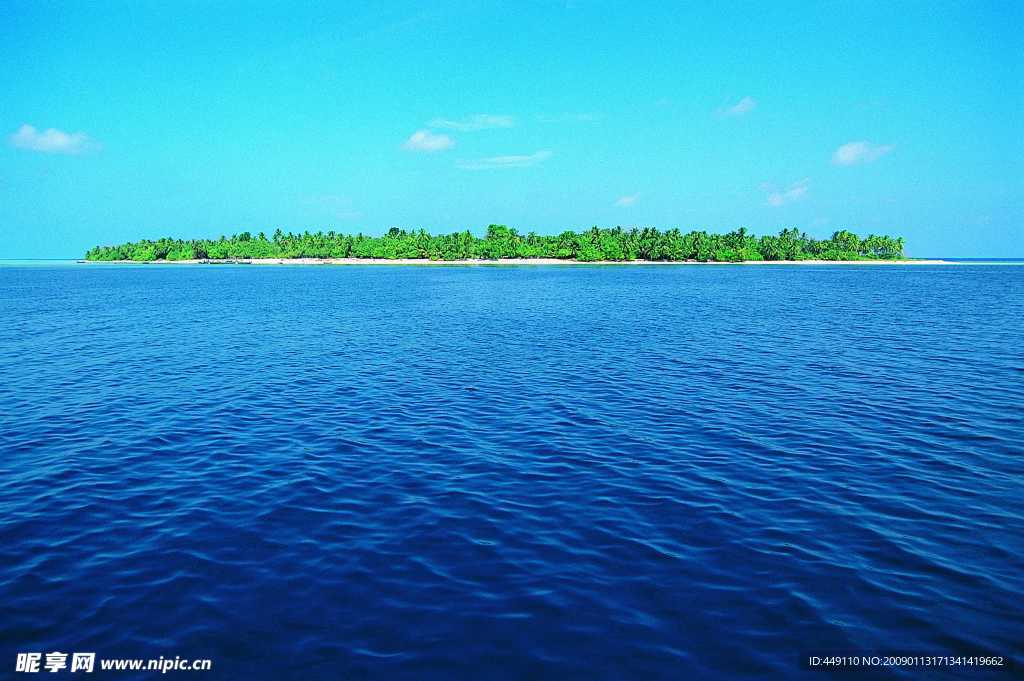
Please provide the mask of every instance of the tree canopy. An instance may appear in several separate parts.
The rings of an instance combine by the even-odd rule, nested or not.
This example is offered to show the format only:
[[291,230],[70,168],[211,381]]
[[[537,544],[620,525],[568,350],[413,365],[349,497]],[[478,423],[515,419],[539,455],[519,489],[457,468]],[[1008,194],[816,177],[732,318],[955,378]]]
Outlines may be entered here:
[[903,258],[904,242],[900,237],[869,235],[863,238],[847,230],[836,231],[829,239],[816,239],[794,228],[785,228],[777,235],[755,236],[742,227],[724,234],[670,229],[663,231],[653,228],[594,228],[581,232],[565,231],[557,235],[522,234],[504,225],[490,225],[482,239],[467,231],[432,236],[425,231],[394,228],[380,236],[342,234],[334,231],[293,233],[276,230],[272,236],[242,232],[226,238],[185,240],[165,238],[94,247],[85,254],[88,261],[129,261],[284,258],[336,258],[425,259],[446,261],[470,259],[549,258],[583,261],[705,261],[726,262],[817,259],[838,261]]

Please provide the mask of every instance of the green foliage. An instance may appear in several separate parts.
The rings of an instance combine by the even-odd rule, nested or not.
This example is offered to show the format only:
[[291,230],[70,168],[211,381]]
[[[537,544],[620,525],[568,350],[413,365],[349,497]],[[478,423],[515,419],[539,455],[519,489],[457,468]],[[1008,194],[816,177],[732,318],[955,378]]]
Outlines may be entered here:
[[556,235],[521,234],[505,225],[490,225],[482,239],[467,231],[434,236],[421,229],[411,232],[395,227],[382,236],[348,235],[332,231],[295,234],[277,229],[269,239],[262,231],[255,236],[248,232],[212,240],[181,240],[168,238],[141,241],[113,246],[98,246],[86,252],[86,260],[147,262],[157,260],[292,258],[334,258],[427,259],[445,261],[472,259],[546,258],[586,261],[712,261],[725,262],[820,259],[825,260],[898,259],[903,257],[904,239],[872,234],[863,239],[848,230],[836,231],[830,239],[818,240],[790,227],[775,235],[755,236],[742,227],[726,234],[711,234],[705,231],[658,230],[653,228],[594,228],[581,232],[566,231]]

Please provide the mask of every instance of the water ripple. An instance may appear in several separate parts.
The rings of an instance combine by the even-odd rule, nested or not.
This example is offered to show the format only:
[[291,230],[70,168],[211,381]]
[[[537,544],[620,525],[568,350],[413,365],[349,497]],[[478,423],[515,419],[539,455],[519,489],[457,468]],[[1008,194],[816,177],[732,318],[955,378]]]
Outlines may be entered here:
[[17,651],[96,650],[102,657],[210,657],[216,678],[289,679],[565,678],[569,679],[802,678],[796,654],[814,648],[954,653],[981,648],[1019,656],[1024,619],[1024,462],[1020,339],[1024,337],[1024,268],[379,268],[0,268],[0,536],[0,651],[7,665]]

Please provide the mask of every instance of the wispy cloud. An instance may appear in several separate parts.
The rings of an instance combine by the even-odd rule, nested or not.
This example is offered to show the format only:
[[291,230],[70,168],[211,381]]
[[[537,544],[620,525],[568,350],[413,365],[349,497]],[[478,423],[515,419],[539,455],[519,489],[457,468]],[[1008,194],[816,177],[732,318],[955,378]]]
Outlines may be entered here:
[[419,130],[412,134],[402,145],[406,150],[422,152],[435,152],[449,149],[455,145],[455,141],[447,135],[434,133],[428,130]]
[[96,149],[100,146],[92,141],[89,136],[81,132],[69,133],[53,128],[40,131],[30,124],[23,124],[17,131],[10,136],[10,143],[18,148],[45,153],[77,154],[90,150]]
[[854,141],[842,145],[834,152],[832,160],[835,165],[846,166],[872,162],[892,151],[894,145],[884,145],[876,144],[866,141]]
[[776,207],[782,206],[805,198],[809,190],[810,178],[805,178],[792,184],[787,188],[783,190],[776,190],[770,185],[762,185],[762,189],[768,191],[766,199],[768,205]]
[[528,155],[516,155],[498,156],[457,162],[458,167],[469,170],[480,170],[504,168],[518,168],[534,166],[551,157],[553,152],[546,150],[542,150]]
[[628,207],[632,206],[636,203],[639,198],[639,194],[634,194],[632,195],[626,195],[619,198],[614,202],[614,206],[619,207]]
[[515,118],[509,115],[476,114],[460,120],[436,118],[427,123],[427,127],[448,129],[460,131],[474,131],[497,128],[507,128],[515,126]]
[[757,101],[753,98],[749,96],[745,96],[732,105],[720,110],[721,115],[730,117],[741,116],[751,112],[757,107]]

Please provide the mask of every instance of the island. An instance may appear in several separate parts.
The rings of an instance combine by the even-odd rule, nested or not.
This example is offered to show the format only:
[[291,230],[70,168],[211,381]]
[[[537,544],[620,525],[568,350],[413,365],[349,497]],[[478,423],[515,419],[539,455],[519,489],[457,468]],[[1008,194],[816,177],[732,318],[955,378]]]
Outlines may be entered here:
[[268,238],[265,233],[242,232],[226,238],[188,240],[165,238],[94,247],[85,254],[86,262],[150,262],[205,263],[230,262],[277,263],[340,263],[363,262],[422,263],[494,262],[537,263],[812,263],[827,262],[876,263],[937,262],[905,259],[903,238],[870,234],[863,238],[848,230],[835,231],[829,239],[816,239],[795,228],[785,228],[776,235],[756,236],[743,227],[720,235],[703,231],[660,230],[653,228],[594,228],[581,232],[565,231],[557,235],[520,234],[516,229],[501,225],[490,225],[481,239],[467,230],[448,234],[432,235],[424,230],[391,229],[382,236],[353,235],[327,231],[286,233],[279,229]]

